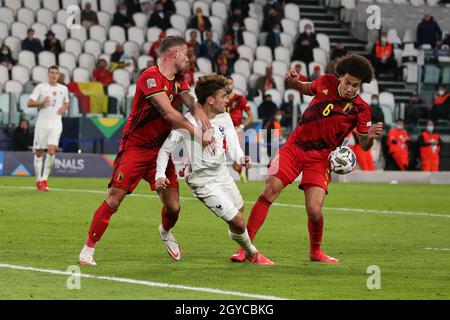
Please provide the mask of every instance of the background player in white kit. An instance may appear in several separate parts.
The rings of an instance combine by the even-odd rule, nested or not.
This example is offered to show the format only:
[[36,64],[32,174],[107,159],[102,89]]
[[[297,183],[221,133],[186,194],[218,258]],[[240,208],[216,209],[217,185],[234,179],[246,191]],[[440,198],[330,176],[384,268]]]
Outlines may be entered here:
[[[33,148],[35,152],[34,163],[38,191],[49,191],[47,181],[55,161],[55,156],[58,146],[62,129],[62,116],[69,107],[69,93],[67,87],[57,83],[59,76],[59,68],[56,66],[51,66],[48,71],[48,83],[41,83],[35,88],[30,96],[28,103],[28,107],[33,108],[38,108],[38,117],[35,128]],[[45,160],[43,173],[42,174],[43,156],[47,148],[47,156]]]
[[[201,201],[214,213],[229,224],[229,236],[241,246],[246,252],[247,260],[255,264],[270,265],[274,263],[257,251],[250,239],[247,232],[243,216],[244,202],[238,189],[226,166],[226,160],[225,151],[229,154],[233,161],[251,167],[251,159],[244,155],[239,143],[237,134],[229,114],[225,112],[225,105],[229,102],[225,89],[227,82],[226,78],[219,75],[214,74],[200,77],[196,85],[195,90],[198,100],[209,119],[212,127],[210,133],[214,138],[214,143],[204,148],[199,140],[189,134],[186,130],[174,129],[164,143],[159,152],[157,160],[156,186],[159,191],[166,188],[170,182],[165,175],[166,168],[171,154],[180,142],[184,141],[184,149],[189,159],[189,164],[185,172],[185,179],[193,194]],[[196,119],[188,112],[185,116],[194,126],[197,126]]]

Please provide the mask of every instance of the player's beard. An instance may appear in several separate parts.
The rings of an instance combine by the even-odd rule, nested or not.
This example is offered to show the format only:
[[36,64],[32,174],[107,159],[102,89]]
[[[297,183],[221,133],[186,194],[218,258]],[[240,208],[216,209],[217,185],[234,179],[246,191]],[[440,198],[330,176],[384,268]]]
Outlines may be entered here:
[[189,70],[190,64],[191,63],[187,62],[181,65],[177,63],[175,65],[176,70],[177,74],[181,74],[185,72],[188,72]]

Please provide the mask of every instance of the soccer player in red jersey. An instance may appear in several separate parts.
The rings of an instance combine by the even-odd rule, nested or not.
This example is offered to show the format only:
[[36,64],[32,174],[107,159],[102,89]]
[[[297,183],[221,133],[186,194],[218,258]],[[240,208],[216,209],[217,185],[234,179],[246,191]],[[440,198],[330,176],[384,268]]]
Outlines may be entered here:
[[[156,160],[160,148],[172,129],[172,126],[186,129],[192,134],[201,135],[187,119],[177,110],[182,102],[188,107],[204,130],[211,127],[208,119],[201,107],[189,91],[189,86],[180,74],[189,68],[188,50],[186,43],[182,37],[171,36],[164,39],[161,43],[160,50],[161,60],[159,65],[148,68],[137,78],[137,87],[130,115],[125,125],[108,190],[106,198],[97,210],[94,215],[85,245],[80,254],[78,262],[82,265],[96,265],[94,258],[94,248],[107,228],[112,215],[117,211],[123,199],[136,188],[142,178],[150,184],[151,190],[155,191]],[[171,182],[169,188],[157,192],[163,204],[162,213],[162,223],[159,228],[159,232],[167,251],[172,258],[178,261],[181,257],[181,250],[171,231],[177,221],[180,209],[178,184],[174,164],[170,161],[167,168],[166,173]],[[204,146],[209,143],[204,141]]]
[[[301,94],[315,96],[305,111],[295,130],[293,131],[270,164],[264,189],[257,200],[252,209],[247,225],[249,235],[252,241],[258,230],[264,222],[270,207],[287,185],[291,184],[302,172],[302,178],[299,188],[304,191],[310,241],[310,260],[328,263],[338,263],[337,259],[326,255],[321,249],[324,220],[322,210],[330,178],[330,172],[328,158],[331,151],[340,146],[348,134],[356,127],[359,134],[361,147],[365,150],[370,149],[374,140],[382,134],[383,122],[371,125],[371,107],[360,98],[357,92],[363,83],[371,82],[374,73],[373,68],[367,59],[358,55],[349,55],[340,59],[335,66],[337,76],[328,74],[320,77],[312,82],[300,82],[298,73],[293,70],[288,71],[285,78],[289,83],[297,88]],[[244,262],[241,249],[231,257],[231,261]]]
[[[238,134],[240,142],[242,147],[246,147],[243,145],[244,139],[244,128],[253,122],[254,116],[252,111],[245,96],[239,95],[233,91],[234,87],[232,78],[228,76],[227,81],[226,91],[228,100],[229,101],[226,107],[226,111],[230,114],[233,124]],[[247,182],[247,178],[242,165],[234,162],[233,165],[233,169],[239,173],[241,181],[245,183]],[[243,115],[245,111],[247,118],[243,123]]]

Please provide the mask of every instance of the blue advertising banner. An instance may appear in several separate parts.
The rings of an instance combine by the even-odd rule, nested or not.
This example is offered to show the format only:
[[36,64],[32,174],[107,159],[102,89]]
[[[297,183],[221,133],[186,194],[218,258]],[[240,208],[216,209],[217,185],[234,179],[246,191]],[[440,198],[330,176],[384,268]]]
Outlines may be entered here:
[[0,176],[4,175],[3,174],[3,161],[4,157],[3,152],[0,151]]

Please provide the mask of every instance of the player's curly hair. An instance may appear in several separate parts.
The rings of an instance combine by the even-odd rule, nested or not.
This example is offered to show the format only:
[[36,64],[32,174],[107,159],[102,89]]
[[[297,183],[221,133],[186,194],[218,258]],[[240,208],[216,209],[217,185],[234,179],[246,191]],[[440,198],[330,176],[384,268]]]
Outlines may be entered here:
[[361,79],[362,83],[370,83],[374,77],[375,72],[370,62],[365,57],[355,54],[350,54],[344,56],[337,60],[334,66],[334,71],[340,76],[344,76],[346,73],[357,78]]
[[199,78],[195,86],[195,93],[199,102],[202,106],[206,101],[209,96],[214,96],[218,90],[223,89],[227,86],[227,80],[224,76],[213,73],[209,75],[203,76]]

